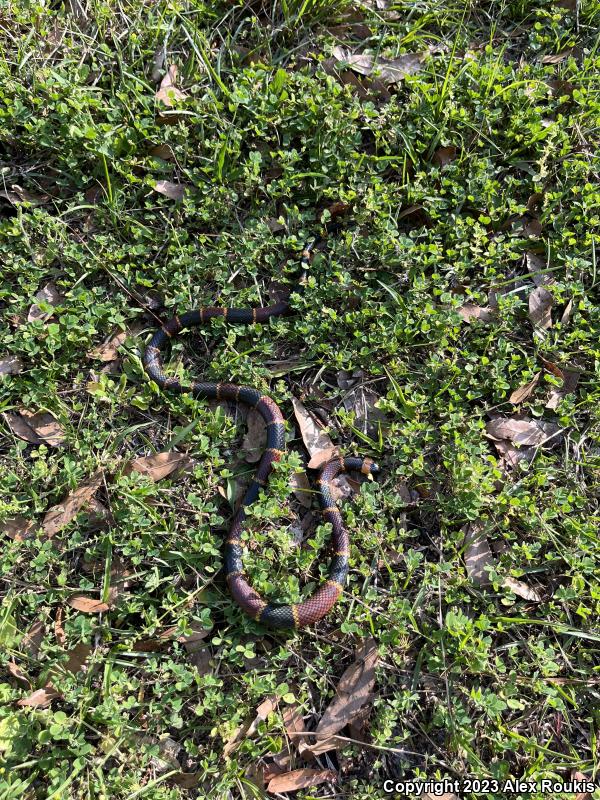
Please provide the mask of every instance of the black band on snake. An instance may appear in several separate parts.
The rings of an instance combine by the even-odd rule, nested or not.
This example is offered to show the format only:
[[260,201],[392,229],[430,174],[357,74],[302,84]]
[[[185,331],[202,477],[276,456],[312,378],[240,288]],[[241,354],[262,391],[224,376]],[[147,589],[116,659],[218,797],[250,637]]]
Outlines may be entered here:
[[[267,484],[273,463],[281,459],[285,443],[284,417],[275,402],[254,388],[226,383],[212,383],[195,381],[188,387],[182,386],[178,378],[164,375],[159,351],[167,341],[185,328],[201,325],[216,317],[222,317],[229,322],[245,324],[266,322],[269,318],[292,313],[288,301],[282,301],[270,306],[246,309],[206,307],[175,316],[156,331],[145,351],[143,359],[144,368],[152,380],[162,388],[182,393],[189,392],[200,398],[242,402],[256,409],[263,417],[267,426],[267,442],[253,481],[250,485],[234,518],[225,543],[225,573],[230,592],[240,607],[252,618],[275,628],[297,628],[315,623],[327,614],[343,591],[349,567],[349,538],[340,513],[332,497],[330,482],[342,471],[355,470],[368,475],[379,471],[378,467],[370,458],[336,457],[323,467],[317,482],[320,501],[325,520],[332,525],[332,556],[328,578],[309,599],[297,604],[274,604],[263,600],[247,581],[243,566],[243,550],[242,531],[246,517],[245,509],[253,503]],[[321,238],[317,238],[305,247],[302,253],[301,264],[304,271],[309,267],[313,252]]]

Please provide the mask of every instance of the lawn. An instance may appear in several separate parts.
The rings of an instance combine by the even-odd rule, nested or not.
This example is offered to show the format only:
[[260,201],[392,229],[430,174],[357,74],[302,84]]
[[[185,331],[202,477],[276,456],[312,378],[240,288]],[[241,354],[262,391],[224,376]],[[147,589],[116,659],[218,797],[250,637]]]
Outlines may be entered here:
[[[482,779],[446,796],[506,798],[505,779],[532,781],[537,786],[512,796],[542,797],[541,781],[600,780],[600,269],[600,2],[596,0],[365,0],[252,0],[248,4],[175,0],[7,0],[0,16],[0,413],[0,800],[184,800],[188,798],[384,798],[386,781]],[[253,510],[244,566],[253,586],[272,602],[300,602],[327,575],[329,526],[318,512],[314,466],[329,452],[372,457],[382,469],[374,481],[354,474],[338,481],[335,493],[351,536],[350,574],[342,596],[325,620],[301,630],[275,631],[247,617],[232,600],[224,580],[222,542],[264,446],[264,428],[245,407],[159,390],[142,368],[143,348],[160,322],[202,305],[257,307],[288,296],[294,313],[263,324],[235,325],[218,318],[173,339],[165,360],[172,376],[252,385],[278,402],[286,419],[287,451]],[[339,223],[316,252],[305,282],[299,280],[303,244],[325,231],[333,216]],[[552,797],[600,798],[600,792],[552,790]]]

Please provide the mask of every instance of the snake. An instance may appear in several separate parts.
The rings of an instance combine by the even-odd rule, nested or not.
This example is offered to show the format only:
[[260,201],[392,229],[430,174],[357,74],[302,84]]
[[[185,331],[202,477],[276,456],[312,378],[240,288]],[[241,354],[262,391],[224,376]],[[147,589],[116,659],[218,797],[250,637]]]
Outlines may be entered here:
[[[224,570],[229,592],[240,608],[255,621],[275,629],[301,628],[316,623],[328,614],[343,592],[349,570],[350,538],[332,493],[332,482],[340,473],[354,471],[367,475],[379,473],[379,466],[370,458],[335,456],[321,467],[317,483],[317,490],[324,521],[330,523],[332,553],[327,577],[310,597],[298,603],[286,604],[269,602],[261,597],[250,584],[243,565],[246,547],[243,538],[247,510],[258,498],[267,485],[274,463],[281,461],[285,446],[285,423],[283,414],[274,400],[253,387],[226,383],[195,381],[185,387],[176,376],[166,376],[160,353],[166,343],[184,329],[208,324],[211,319],[221,318],[230,323],[247,324],[266,323],[271,318],[294,313],[289,300],[282,300],[271,305],[249,308],[239,308],[207,306],[176,315],[161,325],[154,333],[143,354],[143,366],[150,379],[162,389],[179,393],[190,392],[197,398],[243,403],[257,411],[265,421],[267,429],[267,442],[254,476],[233,519],[224,544]],[[304,281],[316,248],[328,233],[316,237],[303,248],[300,262]]]

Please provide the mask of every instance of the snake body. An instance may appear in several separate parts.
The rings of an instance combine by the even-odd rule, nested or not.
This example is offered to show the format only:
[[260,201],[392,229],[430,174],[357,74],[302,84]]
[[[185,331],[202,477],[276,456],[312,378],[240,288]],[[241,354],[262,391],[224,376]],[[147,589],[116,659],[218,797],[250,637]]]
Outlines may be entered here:
[[[243,561],[244,548],[242,534],[246,517],[245,509],[255,502],[267,482],[274,463],[281,459],[285,445],[284,416],[274,401],[254,388],[226,383],[214,383],[195,381],[188,387],[183,386],[177,378],[164,375],[160,352],[165,343],[183,329],[204,324],[213,318],[221,317],[229,322],[245,324],[263,323],[274,317],[291,313],[290,305],[286,300],[269,306],[243,309],[235,308],[205,307],[175,316],[162,325],[154,334],[144,353],[143,362],[147,374],[159,387],[177,392],[192,392],[196,397],[245,403],[259,412],[267,424],[267,443],[254,477],[233,520],[225,544],[225,574],[230,593],[241,608],[255,620],[275,628],[298,628],[315,623],[328,613],[343,591],[349,568],[349,536],[332,495],[331,482],[340,472],[354,470],[367,475],[379,472],[378,466],[369,458],[335,457],[322,468],[317,484],[320,501],[325,520],[331,524],[333,553],[327,580],[321,584],[311,597],[298,604],[279,604],[266,602],[252,587],[245,576]],[[304,270],[308,268],[313,251],[319,240],[317,239],[303,249],[301,264]]]

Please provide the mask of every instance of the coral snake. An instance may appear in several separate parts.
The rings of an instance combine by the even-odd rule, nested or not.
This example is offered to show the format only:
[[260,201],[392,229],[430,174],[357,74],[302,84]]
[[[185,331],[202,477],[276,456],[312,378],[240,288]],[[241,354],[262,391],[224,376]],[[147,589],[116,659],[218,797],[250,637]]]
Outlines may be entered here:
[[[245,574],[242,561],[244,549],[242,534],[246,518],[245,509],[253,503],[266,485],[274,462],[280,461],[285,444],[285,427],[282,413],[274,401],[254,388],[226,383],[215,383],[195,381],[188,387],[183,386],[178,378],[165,375],[159,354],[165,342],[185,328],[204,324],[213,318],[221,317],[229,322],[246,324],[266,322],[269,318],[292,313],[289,302],[281,301],[269,306],[244,309],[216,307],[205,307],[174,316],[155,332],[144,353],[143,362],[147,374],[159,387],[182,393],[189,392],[200,398],[242,402],[256,409],[265,420],[267,427],[267,443],[254,477],[233,520],[225,544],[225,573],[230,592],[240,607],[255,620],[275,628],[297,628],[315,623],[327,614],[342,593],[349,567],[349,536],[332,495],[331,482],[341,471],[356,470],[366,475],[378,473],[379,467],[369,458],[335,457],[322,468],[317,483],[323,518],[332,525],[332,556],[328,577],[308,599],[296,604],[278,604],[265,602],[250,585]],[[314,250],[323,239],[319,236],[303,249],[301,261],[304,276],[310,264]]]

